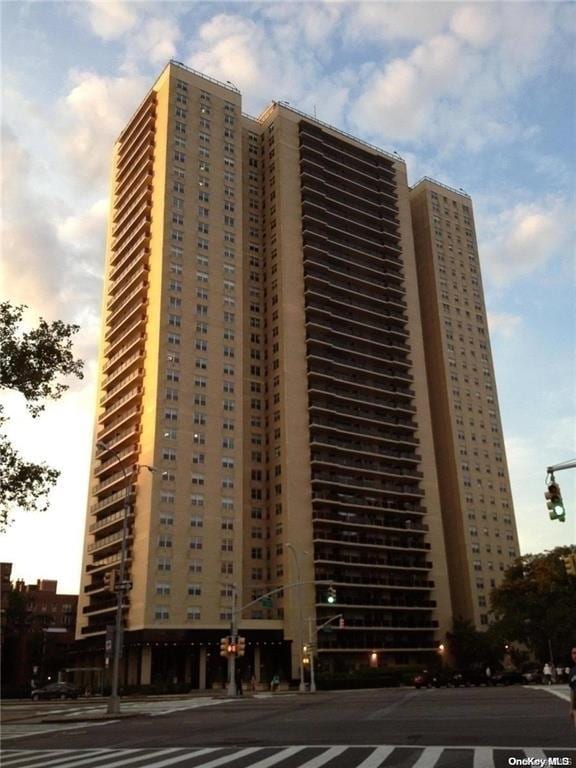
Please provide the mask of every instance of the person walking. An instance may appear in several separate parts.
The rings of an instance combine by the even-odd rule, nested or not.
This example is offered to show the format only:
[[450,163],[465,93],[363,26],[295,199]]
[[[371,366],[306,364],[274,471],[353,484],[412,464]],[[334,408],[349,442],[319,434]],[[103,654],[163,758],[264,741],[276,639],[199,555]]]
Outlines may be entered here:
[[551,665],[547,662],[546,662],[543,668],[543,679],[545,684],[550,685],[551,685],[552,677],[552,669]]
[[569,672],[568,679],[568,683],[570,694],[570,716],[576,728],[576,646],[572,646],[571,653],[572,666]]

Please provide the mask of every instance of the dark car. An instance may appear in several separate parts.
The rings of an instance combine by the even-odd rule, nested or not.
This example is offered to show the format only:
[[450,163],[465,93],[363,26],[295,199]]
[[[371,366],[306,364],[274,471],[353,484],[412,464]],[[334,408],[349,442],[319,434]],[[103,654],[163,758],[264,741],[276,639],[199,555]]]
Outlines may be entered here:
[[487,685],[491,684],[491,678],[488,678],[484,671],[471,669],[472,670],[458,670],[453,673],[452,684],[457,687],[464,686],[474,686]]
[[44,699],[74,699],[78,698],[80,691],[77,687],[69,683],[63,682],[57,682],[32,690],[31,697],[33,701]]
[[493,685],[508,685],[521,684],[526,682],[524,677],[521,673],[514,671],[505,671],[503,672],[498,672],[492,675],[491,681]]
[[440,687],[452,685],[452,673],[440,671],[432,672],[425,670],[413,677],[413,684],[416,689],[433,687],[439,688]]

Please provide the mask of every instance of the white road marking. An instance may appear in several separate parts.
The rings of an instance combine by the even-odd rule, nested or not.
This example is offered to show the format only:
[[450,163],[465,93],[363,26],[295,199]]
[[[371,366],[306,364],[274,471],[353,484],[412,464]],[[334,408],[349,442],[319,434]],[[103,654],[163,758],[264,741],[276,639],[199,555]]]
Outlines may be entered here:
[[[294,747],[288,747],[283,749],[279,752],[262,759],[256,762],[250,764],[250,768],[268,768],[301,751],[306,748],[301,746]],[[304,768],[302,765],[298,768]]]
[[432,768],[435,766],[444,750],[444,747],[435,747],[425,747],[423,751],[411,768]]
[[391,746],[382,746],[376,748],[363,762],[355,768],[379,768],[386,758],[394,751],[395,747]]
[[312,758],[303,764],[298,767],[300,768],[319,768],[329,762],[334,758],[346,751],[349,747],[336,746],[330,748],[325,752]]
[[474,749],[473,762],[473,768],[494,768],[495,764],[494,765],[493,749],[490,747],[478,747]]

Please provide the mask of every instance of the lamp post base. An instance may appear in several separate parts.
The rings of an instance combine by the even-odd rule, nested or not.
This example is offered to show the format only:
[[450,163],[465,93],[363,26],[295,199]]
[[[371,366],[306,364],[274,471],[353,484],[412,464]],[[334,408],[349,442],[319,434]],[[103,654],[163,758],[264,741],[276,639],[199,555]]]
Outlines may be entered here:
[[120,696],[110,696],[108,700],[107,707],[107,714],[116,715],[120,714],[121,710],[120,705]]

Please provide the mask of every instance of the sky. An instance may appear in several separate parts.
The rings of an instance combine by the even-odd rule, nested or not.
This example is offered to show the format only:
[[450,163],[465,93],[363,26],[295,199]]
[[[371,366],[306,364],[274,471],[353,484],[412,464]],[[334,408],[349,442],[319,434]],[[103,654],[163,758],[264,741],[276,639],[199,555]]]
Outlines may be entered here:
[[0,535],[0,560],[14,563],[13,575],[33,584],[38,578],[58,579],[60,592],[78,591],[92,435],[110,160],[114,139],[171,57],[222,81],[232,81],[243,93],[243,111],[257,116],[274,98],[390,151],[398,151],[406,161],[411,185],[425,175],[468,192],[473,200],[501,410],[522,554],[539,552],[576,541],[576,469],[557,473],[567,508],[567,523],[549,522],[544,501],[546,466],[576,458],[575,278],[576,142],[576,4],[548,2],[251,2],[128,2],[124,0],[60,2],[5,2],[0,5],[2,20],[2,235],[1,298],[28,305],[26,320],[32,326],[40,316],[80,324],[74,351],[86,361],[84,380],[71,380],[69,392],[35,421],[26,414],[20,395],[8,393],[2,398],[11,417],[8,434],[27,459],[45,461],[62,471],[47,513],[16,512],[8,532]]

